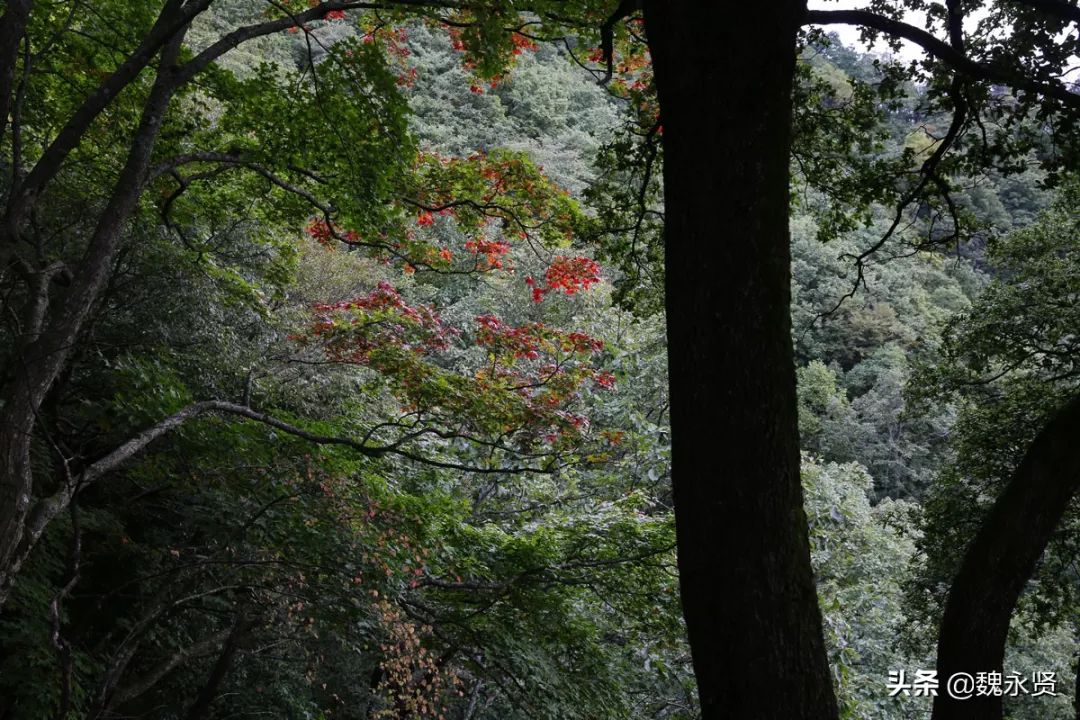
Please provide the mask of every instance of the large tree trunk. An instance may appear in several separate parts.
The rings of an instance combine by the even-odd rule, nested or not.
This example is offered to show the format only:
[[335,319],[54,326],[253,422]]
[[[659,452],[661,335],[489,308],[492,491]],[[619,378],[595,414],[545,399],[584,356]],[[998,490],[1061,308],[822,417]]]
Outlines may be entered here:
[[933,720],[1001,720],[1002,698],[989,696],[961,700],[951,699],[945,689],[946,680],[955,673],[965,672],[974,676],[977,672],[1002,671],[1008,628],[1017,600],[1080,484],[1080,396],[1071,400],[1036,437],[1010,481],[992,507],[968,549],[950,589],[939,634],[937,669],[941,687],[933,709]]
[[808,533],[800,479],[796,392],[790,327],[789,166],[792,90],[797,29],[806,9],[798,0],[702,2],[646,2],[646,24],[659,94],[663,131],[668,334],[675,507],[682,599],[704,719],[826,720],[837,716],[810,562]]

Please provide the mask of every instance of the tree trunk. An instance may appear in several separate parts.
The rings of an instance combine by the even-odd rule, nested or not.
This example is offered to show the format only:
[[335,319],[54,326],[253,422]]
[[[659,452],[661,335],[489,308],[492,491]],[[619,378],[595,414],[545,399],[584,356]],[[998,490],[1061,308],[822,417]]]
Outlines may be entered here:
[[4,398],[5,410],[0,418],[0,609],[4,605],[12,582],[21,565],[17,560],[19,547],[23,539],[24,521],[29,511],[32,499],[33,480],[30,459],[30,434],[34,425],[34,408],[26,401],[30,398],[19,398],[10,396]]
[[1078,651],[1075,664],[1076,668],[1074,675],[1074,694],[1073,703],[1076,720],[1080,720],[1080,653]]
[[25,31],[32,5],[31,0],[8,0],[6,9],[0,17],[0,139],[5,131],[9,113],[12,107],[15,81],[15,71],[20,47]]
[[682,600],[704,719],[823,720],[837,716],[810,562],[808,532],[801,489],[794,363],[790,326],[789,169],[791,102],[797,30],[806,8],[797,0],[765,2],[680,2],[646,2],[646,25],[660,101],[664,156],[666,286],[675,510]]
[[30,459],[36,420],[41,404],[68,361],[90,313],[107,281],[120,244],[122,229],[137,206],[154,147],[167,109],[176,87],[173,75],[184,35],[183,30],[172,38],[163,50],[157,76],[145,103],[139,125],[132,140],[125,163],[79,265],[79,271],[60,310],[33,339],[17,350],[15,374],[0,394],[0,556],[0,608],[4,605],[14,579],[37,537],[27,534],[26,521],[32,501],[33,477]]
[[221,650],[208,678],[196,699],[189,709],[187,715],[187,720],[201,720],[208,717],[213,703],[219,695],[221,686],[230,670],[241,643],[243,637],[253,625],[252,621],[244,616],[241,609],[228,636],[222,646]]
[[963,562],[950,588],[939,633],[937,669],[941,687],[933,709],[933,720],[1001,720],[1003,703],[1000,697],[977,697],[966,700],[953,700],[945,690],[946,680],[955,673],[1002,671],[1005,646],[1012,613],[1021,593],[1080,484],[1080,449],[1076,446],[1080,433],[1080,397],[1073,398],[1039,433],[1001,495],[997,499],[964,556]]

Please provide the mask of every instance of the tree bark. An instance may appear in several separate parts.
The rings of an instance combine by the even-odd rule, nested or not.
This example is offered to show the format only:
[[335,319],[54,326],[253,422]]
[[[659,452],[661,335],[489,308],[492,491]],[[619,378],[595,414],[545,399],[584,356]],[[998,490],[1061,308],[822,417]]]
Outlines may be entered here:
[[0,139],[5,131],[9,113],[12,108],[14,81],[20,45],[24,35],[32,5],[32,0],[9,0],[6,9],[0,17]]
[[837,717],[811,566],[801,484],[794,363],[790,326],[789,167],[792,92],[797,29],[805,13],[804,2],[703,2],[645,2],[646,25],[660,102],[664,156],[666,296],[670,378],[674,497],[682,600],[704,719],[823,720]]
[[3,224],[0,228],[0,251],[5,250],[18,239],[20,226],[32,206],[45,187],[59,172],[66,158],[80,143],[89,127],[119,94],[137,78],[164,46],[184,30],[193,18],[207,6],[210,0],[201,0],[191,4],[186,11],[182,11],[183,0],[167,0],[155,23],[141,43],[74,112],[45,149],[26,177],[13,189],[6,208]]
[[100,218],[79,266],[79,272],[60,311],[36,338],[17,351],[14,375],[1,394],[0,433],[0,608],[5,603],[9,590],[25,556],[22,550],[26,528],[25,523],[31,506],[33,487],[31,449],[37,416],[41,404],[68,361],[88,316],[107,282],[120,242],[122,229],[137,205],[161,124],[176,87],[172,73],[180,51],[183,35],[181,30],[163,49],[157,77],[146,102],[124,166],[107,205]]
[[967,550],[949,592],[939,634],[937,668],[941,688],[933,706],[933,720],[1000,720],[1002,716],[1002,697],[976,697],[966,700],[951,699],[945,689],[945,683],[952,674],[1002,671],[1006,639],[1013,610],[1038,561],[1080,485],[1080,397],[1075,397],[1039,432],[1001,495],[996,500]]
[[1073,704],[1076,720],[1080,720],[1080,652],[1078,652],[1076,657],[1074,677],[1074,693]]
[[200,691],[198,696],[189,709],[187,715],[187,720],[201,720],[208,717],[214,701],[218,696],[222,685],[230,670],[241,643],[243,637],[254,624],[252,620],[244,616],[241,609],[230,632],[223,644],[217,659],[206,682]]
[[194,659],[211,653],[230,636],[232,630],[226,629],[214,633],[176,652],[147,673],[133,680],[130,684],[118,689],[105,704],[99,716],[108,717],[117,709],[148,692],[175,670]]

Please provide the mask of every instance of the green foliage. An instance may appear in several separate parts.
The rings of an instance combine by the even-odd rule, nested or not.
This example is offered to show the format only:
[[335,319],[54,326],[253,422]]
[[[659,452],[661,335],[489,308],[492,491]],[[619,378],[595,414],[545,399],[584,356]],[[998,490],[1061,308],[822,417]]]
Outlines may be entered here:
[[911,258],[877,262],[864,268],[864,285],[853,296],[845,297],[855,287],[855,270],[850,258],[859,253],[860,242],[871,242],[880,225],[853,236],[820,244],[816,224],[801,214],[793,219],[793,328],[797,357],[808,365],[799,371],[801,403],[800,422],[806,448],[836,462],[860,461],[874,476],[876,495],[898,498],[920,497],[932,481],[943,447],[943,435],[952,422],[952,411],[947,404],[936,405],[929,414],[911,414],[904,393],[914,362],[936,358],[936,338],[952,314],[967,308],[980,280],[969,265],[926,254]]
[[929,666],[927,657],[908,656],[901,651],[896,639],[913,630],[902,613],[903,583],[915,550],[912,517],[915,506],[902,501],[887,501],[871,507],[872,481],[866,469],[855,463],[843,464],[823,463],[804,456],[803,481],[811,539],[811,549],[834,681],[841,707],[841,717],[865,719],[905,718],[926,710],[919,698],[889,698],[883,688],[891,670]]
[[[541,2],[524,18],[514,2],[487,2],[486,10],[354,11],[239,45],[183,89],[167,112],[139,209],[125,228],[113,279],[40,421],[49,432],[33,448],[41,492],[63,480],[57,450],[76,471],[194,399],[232,399],[273,415],[280,423],[203,416],[160,439],[128,466],[78,493],[74,511],[48,526],[0,619],[0,716],[55,716],[70,684],[70,717],[185,717],[223,657],[229,670],[213,693],[213,715],[480,720],[699,716],[678,599],[672,511],[663,296],[662,132],[640,20],[616,22],[609,84],[598,31],[613,2]],[[989,128],[1009,166],[982,173],[971,152],[939,168],[965,216],[980,218],[970,262],[938,253],[943,199],[922,190],[894,244],[870,257],[946,123],[947,101],[919,70],[871,59],[811,33],[800,52],[795,114],[792,292],[807,514],[832,669],[845,718],[901,719],[926,713],[921,703],[884,697],[888,671],[930,666],[926,643],[942,591],[972,528],[1042,420],[1076,387],[1078,190],[1071,189],[1032,226],[1053,176],[1015,163],[1048,154],[1025,110]],[[30,30],[34,49],[54,41],[26,77],[21,152],[30,162],[155,18],[154,3],[106,2],[73,6],[39,1]],[[49,190],[33,228],[47,259],[76,265],[119,172],[151,80],[147,72],[108,106]],[[1010,651],[1017,667],[1067,671],[1077,590],[1070,569],[1080,520],[1074,511],[1023,602]],[[233,28],[309,9],[308,1],[220,0],[191,27],[183,54],[188,59]],[[0,327],[3,372],[10,375],[18,325]],[[1065,710],[1059,704],[1009,708],[1016,719]],[[293,431],[351,442],[309,443]],[[4,298],[21,293],[4,272]]]
[[[1075,270],[1080,246],[1080,230],[1075,213],[1077,190],[1068,185],[1037,223],[992,242],[987,256],[998,274],[968,312],[955,316],[944,335],[941,363],[922,367],[913,388],[914,396],[923,407],[949,402],[957,403],[959,412],[950,443],[953,454],[928,500],[926,558],[918,587],[931,590],[927,593],[915,592],[913,601],[918,610],[931,616],[940,611],[942,579],[953,575],[959,558],[956,548],[965,546],[978,522],[1013,473],[1033,437],[1059,407],[1077,392],[1077,282]],[[1038,632],[1064,624],[1073,614],[1077,597],[1074,573],[1068,566],[1076,543],[1077,513],[1073,507],[1042,562],[1029,591],[1021,600],[1021,617]]]

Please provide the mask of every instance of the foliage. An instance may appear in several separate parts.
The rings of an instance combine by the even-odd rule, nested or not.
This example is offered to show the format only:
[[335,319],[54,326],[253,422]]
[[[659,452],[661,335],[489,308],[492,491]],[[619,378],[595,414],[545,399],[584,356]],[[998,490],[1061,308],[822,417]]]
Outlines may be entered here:
[[[930,591],[914,595],[920,612],[935,614],[940,602],[940,581],[955,571],[956,547],[966,544],[965,531],[977,523],[1015,469],[1032,438],[1060,406],[1076,393],[1076,280],[1077,244],[1080,239],[1074,209],[1077,198],[1075,186],[1066,186],[1036,223],[990,243],[988,259],[998,273],[969,312],[955,316],[944,335],[941,363],[922,367],[913,389],[916,399],[924,406],[946,400],[957,403],[959,411],[950,444],[954,454],[928,499],[926,559],[918,587]],[[1037,633],[1068,622],[1076,600],[1076,579],[1067,557],[1072,557],[1077,517],[1072,507],[1058,537],[1054,540],[1020,608]]]
[[[101,482],[73,490],[71,505],[46,528],[0,616],[0,717],[233,716],[478,719],[699,717],[677,591],[663,295],[662,127],[641,18],[619,18],[604,37],[611,2],[536,2],[527,16],[511,1],[451,8],[330,11],[301,25],[283,22],[326,3],[218,0],[192,24],[179,58],[186,63],[236,27],[282,18],[280,31],[239,44],[178,90],[167,110],[134,210],[121,226],[110,276],[41,411],[32,450],[34,493],[44,498],[127,440],[200,399],[231,399],[259,417],[201,416],[163,436]],[[926,708],[883,696],[889,670],[924,666],[937,606],[966,538],[1040,424],[1076,387],[1076,188],[1068,188],[1048,212],[1042,182],[1056,181],[1071,146],[1045,140],[1028,98],[1007,106],[990,131],[1004,161],[987,171],[968,144],[936,169],[954,196],[971,242],[950,256],[937,247],[958,233],[941,194],[918,186],[918,170],[946,125],[949,102],[935,71],[883,62],[812,31],[801,41],[795,109],[792,295],[807,514],[834,681],[846,718],[909,718]],[[156,4],[108,1],[89,5],[39,2],[28,31],[34,63],[23,66],[20,134],[5,133],[4,200],[74,112],[154,24]],[[19,259],[78,270],[119,178],[154,77],[148,67],[92,122],[27,222]],[[1074,511],[1025,598],[1010,648],[1017,664],[1066,672],[1076,600]],[[8,312],[0,329],[2,380],[16,376],[33,317]],[[0,276],[4,308],[33,307],[31,284],[6,265]],[[45,314],[58,314],[69,276],[58,272]],[[911,221],[883,251],[900,206]],[[1043,710],[1013,707],[1017,719]]]

